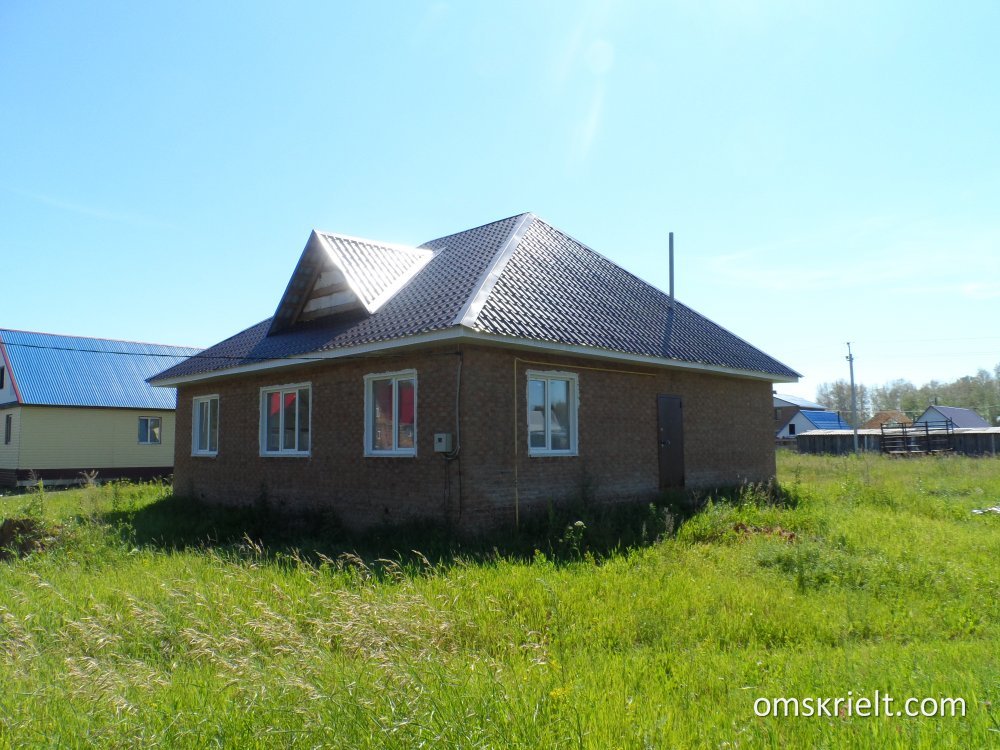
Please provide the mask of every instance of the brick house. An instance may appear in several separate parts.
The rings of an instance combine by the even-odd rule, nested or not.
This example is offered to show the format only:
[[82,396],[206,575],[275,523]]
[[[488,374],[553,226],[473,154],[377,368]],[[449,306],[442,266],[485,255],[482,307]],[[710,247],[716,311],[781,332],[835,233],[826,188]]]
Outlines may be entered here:
[[274,316],[157,375],[151,383],[178,388],[175,491],[214,502],[240,505],[262,497],[285,508],[330,508],[350,528],[427,519],[467,530],[513,526],[528,513],[586,490],[596,500],[649,500],[665,488],[709,488],[770,479],[774,474],[772,382],[795,382],[795,372],[531,214],[522,214],[410,248],[313,231]]

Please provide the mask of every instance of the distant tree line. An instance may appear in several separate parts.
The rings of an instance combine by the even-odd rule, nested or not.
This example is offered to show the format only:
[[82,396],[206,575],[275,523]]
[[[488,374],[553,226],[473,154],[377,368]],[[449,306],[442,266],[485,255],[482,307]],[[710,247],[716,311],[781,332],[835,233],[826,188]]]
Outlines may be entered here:
[[[864,423],[875,413],[886,410],[900,410],[912,419],[917,417],[929,406],[935,404],[968,408],[980,414],[992,425],[996,425],[1000,410],[1000,363],[992,373],[982,368],[973,376],[965,376],[952,382],[931,381],[919,387],[904,379],[897,379],[880,386],[856,385],[859,424]],[[822,383],[817,390],[816,401],[828,409],[840,412],[847,423],[851,421],[851,394],[849,382],[842,379],[832,383]]]

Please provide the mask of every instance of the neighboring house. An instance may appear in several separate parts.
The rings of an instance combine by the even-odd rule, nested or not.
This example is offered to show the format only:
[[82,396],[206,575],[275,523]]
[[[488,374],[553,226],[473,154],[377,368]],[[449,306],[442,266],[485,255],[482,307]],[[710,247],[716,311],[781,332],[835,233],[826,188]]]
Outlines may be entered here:
[[898,410],[884,410],[878,412],[862,425],[860,429],[879,429],[884,425],[908,425],[912,424],[912,420],[903,412]]
[[826,407],[799,397],[786,394],[773,393],[773,400],[775,427],[777,433],[791,418],[795,413],[801,410],[814,411],[825,411]]
[[990,427],[989,423],[977,413],[969,409],[957,407],[931,405],[913,422],[919,423],[951,421],[954,428],[986,428]]
[[82,472],[98,472],[99,479],[151,477],[171,474],[173,463],[175,391],[152,388],[146,378],[197,353],[198,349],[0,329],[0,425],[4,431],[0,443],[0,485],[26,484],[33,474],[50,482],[80,481]]
[[767,480],[774,476],[771,383],[797,381],[797,373],[531,214],[522,214],[410,248],[313,231],[273,316],[151,379],[151,383],[179,388],[174,491],[215,502],[237,504],[261,501],[293,509],[326,509],[351,528],[419,520],[449,524],[464,531],[515,525],[525,514],[583,492],[595,500],[649,500],[665,488],[704,488]]
[[837,412],[808,410],[796,412],[779,430],[777,434],[777,439],[794,438],[801,433],[813,430],[852,430],[851,426],[843,420]]

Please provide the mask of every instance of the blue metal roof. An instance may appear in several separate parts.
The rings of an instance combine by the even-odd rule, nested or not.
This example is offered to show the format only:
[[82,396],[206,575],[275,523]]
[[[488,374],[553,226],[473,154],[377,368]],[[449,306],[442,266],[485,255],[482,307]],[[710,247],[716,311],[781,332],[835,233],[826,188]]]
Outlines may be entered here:
[[852,430],[851,426],[842,420],[839,414],[835,412],[825,411],[815,411],[803,410],[798,413],[811,423],[816,429],[829,430]]
[[153,409],[174,409],[176,405],[176,390],[149,386],[146,380],[166,368],[174,365],[201,351],[195,348],[69,336],[0,329],[0,346],[6,354],[20,404],[35,405]]

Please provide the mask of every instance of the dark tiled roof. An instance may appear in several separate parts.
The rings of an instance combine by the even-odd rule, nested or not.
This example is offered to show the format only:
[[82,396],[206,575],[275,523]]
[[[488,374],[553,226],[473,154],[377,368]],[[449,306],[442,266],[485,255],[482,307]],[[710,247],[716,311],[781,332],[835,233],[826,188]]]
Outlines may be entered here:
[[299,356],[437,331],[462,325],[489,334],[573,345],[773,375],[779,378],[795,378],[797,373],[679,302],[671,308],[668,296],[531,214],[523,214],[422,244],[436,254],[401,290],[374,313],[332,317],[296,324],[286,331],[267,335],[272,321],[264,321],[157,376],[163,379],[206,373],[266,360]]
[[371,316],[322,319],[298,325],[289,331],[269,336],[270,318],[206,350],[202,355],[163,372],[156,378],[169,378],[204,373],[262,361],[312,353],[435,331],[450,327],[474,291],[480,278],[503,246],[519,217],[515,216],[477,228],[431,241],[420,247],[435,250],[435,256],[403,289]]
[[591,347],[758,372],[793,375],[793,371],[679,302],[671,309],[669,296],[541,220],[534,221],[505,267],[477,319],[476,327],[490,333]]

